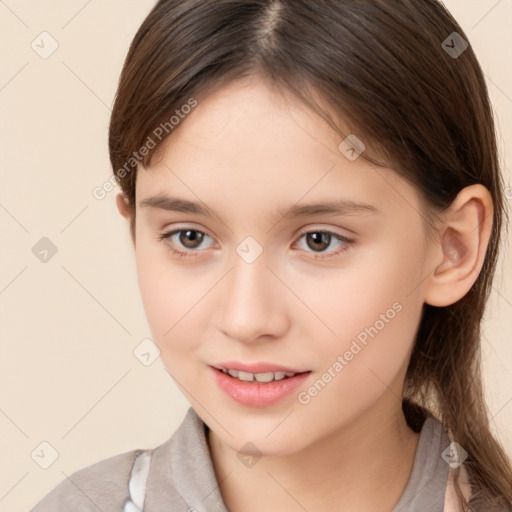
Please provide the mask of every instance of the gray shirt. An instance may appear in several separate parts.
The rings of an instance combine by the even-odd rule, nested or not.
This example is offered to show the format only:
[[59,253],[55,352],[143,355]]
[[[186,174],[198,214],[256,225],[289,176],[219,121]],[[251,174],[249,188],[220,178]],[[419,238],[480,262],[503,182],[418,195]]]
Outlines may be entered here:
[[[206,437],[208,428],[191,406],[182,423],[170,439],[155,448],[147,450],[134,450],[110,457],[77,471],[61,482],[48,494],[32,508],[30,512],[133,512],[140,510],[135,503],[142,498],[144,512],[229,512],[223,501],[215,475]],[[399,501],[391,512],[443,512],[449,466],[440,455],[450,445],[450,441],[441,424],[430,415],[423,424],[412,470],[407,486]],[[137,487],[134,492],[142,491],[142,496],[134,497],[130,491]]]

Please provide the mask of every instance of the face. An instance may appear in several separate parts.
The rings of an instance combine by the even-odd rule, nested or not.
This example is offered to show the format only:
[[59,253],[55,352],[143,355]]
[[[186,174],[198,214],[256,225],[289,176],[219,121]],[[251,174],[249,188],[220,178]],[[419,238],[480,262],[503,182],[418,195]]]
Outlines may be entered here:
[[[429,265],[419,194],[391,169],[376,168],[361,157],[354,159],[354,151],[340,151],[341,136],[330,129],[320,117],[292,100],[278,99],[259,80],[251,79],[221,88],[200,102],[160,149],[150,168],[138,170],[136,190],[136,264],[143,303],[154,340],[161,352],[162,361],[196,411],[222,441],[237,450],[250,441],[264,454],[294,453],[347,427],[373,410],[381,415],[399,409],[405,371],[424,302],[422,282]],[[268,380],[273,382],[244,382],[218,369],[244,370],[238,378]],[[333,205],[340,207],[337,211],[307,205]]]

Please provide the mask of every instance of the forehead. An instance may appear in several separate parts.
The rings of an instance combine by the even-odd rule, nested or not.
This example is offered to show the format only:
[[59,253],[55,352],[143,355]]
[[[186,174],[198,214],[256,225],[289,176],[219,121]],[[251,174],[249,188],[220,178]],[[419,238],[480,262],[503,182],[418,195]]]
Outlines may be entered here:
[[336,132],[319,116],[291,97],[276,94],[258,80],[248,79],[227,85],[204,98],[170,135],[154,156],[151,167],[137,171],[137,201],[160,195],[170,195],[201,202],[215,210],[234,208],[233,213],[244,211],[268,216],[278,211],[283,215],[292,204],[342,200],[373,205],[383,212],[406,205],[411,209],[417,201],[416,194],[410,185],[391,169],[376,167],[363,158],[349,159],[339,147],[344,136]]

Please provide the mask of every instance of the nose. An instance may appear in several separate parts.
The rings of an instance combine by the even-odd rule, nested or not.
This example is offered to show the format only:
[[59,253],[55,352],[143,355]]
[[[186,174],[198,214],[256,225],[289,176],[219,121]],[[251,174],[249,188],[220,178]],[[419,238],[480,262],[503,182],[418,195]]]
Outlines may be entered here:
[[244,343],[251,343],[265,339],[277,339],[285,333],[289,326],[289,316],[286,310],[286,306],[289,302],[286,297],[286,288],[276,275],[276,271],[267,267],[267,260],[264,253],[251,264],[235,254],[232,269],[225,278],[223,284],[220,288],[218,300],[220,304],[219,321],[219,328],[226,336]]

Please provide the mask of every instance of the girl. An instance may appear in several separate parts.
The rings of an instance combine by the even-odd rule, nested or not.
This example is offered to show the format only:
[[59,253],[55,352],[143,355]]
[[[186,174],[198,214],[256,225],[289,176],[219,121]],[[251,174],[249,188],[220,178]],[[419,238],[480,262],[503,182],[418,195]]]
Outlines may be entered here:
[[482,71],[462,29],[438,0],[160,0],[137,32],[125,62],[112,115],[109,142],[111,162],[122,191],[117,198],[118,211],[129,221],[144,308],[164,365],[192,405],[179,429],[162,446],[120,454],[73,473],[35,507],[34,512],[65,510],[247,512],[341,510],[345,512],[463,511],[512,511],[512,468],[505,452],[491,433],[480,373],[480,324],[492,283],[505,209],[491,108]]

